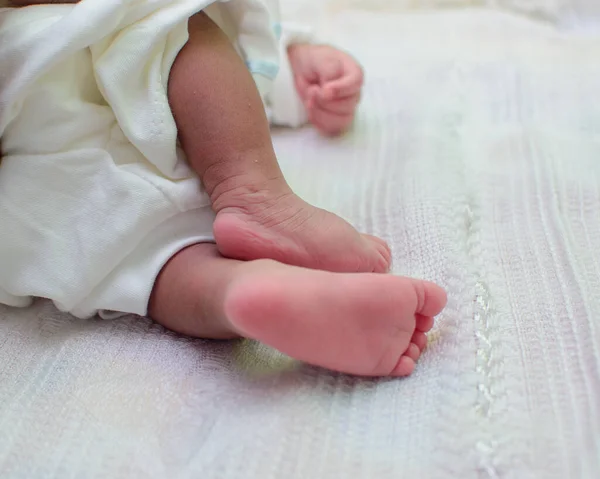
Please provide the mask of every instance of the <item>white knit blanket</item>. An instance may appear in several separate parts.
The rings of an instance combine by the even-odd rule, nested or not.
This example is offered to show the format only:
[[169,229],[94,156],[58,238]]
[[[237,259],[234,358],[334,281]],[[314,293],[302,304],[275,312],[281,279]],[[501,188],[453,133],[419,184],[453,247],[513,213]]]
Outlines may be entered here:
[[[600,36],[593,33],[593,16],[572,9],[564,23],[558,0],[535,3],[548,6],[543,22],[494,10],[401,11],[384,5],[360,12],[351,0],[321,2],[313,19],[328,37],[356,53],[366,66],[368,82],[355,133],[343,139],[329,142],[310,130],[275,132],[277,150],[293,186],[308,199],[345,216],[363,230],[385,237],[394,247],[395,272],[436,280],[449,290],[450,301],[431,337],[430,346],[413,377],[405,380],[361,380],[302,366],[253,343],[195,341],[172,334],[147,320],[134,317],[112,321],[71,319],[42,302],[27,310],[0,309],[0,478],[19,478],[394,479],[405,478],[599,478],[600,472]],[[568,32],[566,26],[585,25],[586,33]]]

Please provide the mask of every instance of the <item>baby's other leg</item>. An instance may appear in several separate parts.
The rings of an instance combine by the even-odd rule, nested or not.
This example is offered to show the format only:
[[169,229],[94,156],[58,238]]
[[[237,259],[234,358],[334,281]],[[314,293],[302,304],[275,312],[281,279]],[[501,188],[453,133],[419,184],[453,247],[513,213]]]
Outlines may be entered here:
[[149,315],[166,327],[178,332],[197,337],[222,339],[245,337],[263,342],[298,360],[337,371],[364,376],[404,376],[411,373],[426,344],[426,333],[433,326],[433,317],[441,311],[446,301],[445,291],[431,283],[388,275],[331,273],[290,266],[269,260],[242,262],[221,257],[214,245],[204,244],[190,247],[175,255],[167,264],[157,279],[149,306]]
[[391,257],[388,247],[382,240],[361,234],[341,218],[306,203],[293,193],[283,177],[273,149],[268,123],[259,93],[252,77],[228,38],[203,12],[189,19],[189,41],[179,54],[172,68],[169,81],[169,100],[179,131],[180,140],[190,163],[200,177],[212,201],[213,208],[217,214],[214,231],[218,249],[224,256],[241,260],[272,259],[285,263],[340,272],[385,272],[389,269]]

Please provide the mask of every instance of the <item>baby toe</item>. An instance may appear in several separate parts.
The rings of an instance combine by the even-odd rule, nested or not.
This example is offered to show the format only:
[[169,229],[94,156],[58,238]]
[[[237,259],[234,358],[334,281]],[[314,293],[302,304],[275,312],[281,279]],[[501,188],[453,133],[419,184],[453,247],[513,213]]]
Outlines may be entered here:
[[421,354],[421,350],[420,349],[416,344],[412,343],[411,343],[404,354],[404,355],[409,357],[411,359],[416,362],[419,358]]
[[391,250],[385,241],[376,237],[368,235],[362,235],[368,240],[370,245],[374,248],[374,259],[373,272],[378,273],[387,273],[391,270],[392,257]]
[[414,360],[407,356],[402,356],[398,362],[396,366],[390,375],[394,377],[403,377],[408,376],[413,373],[416,366],[416,364]]
[[422,353],[427,346],[428,340],[426,334],[420,331],[416,331],[411,339],[411,343],[417,346]]
[[433,328],[434,322],[434,318],[429,316],[417,315],[416,316],[416,330],[424,333],[428,332]]

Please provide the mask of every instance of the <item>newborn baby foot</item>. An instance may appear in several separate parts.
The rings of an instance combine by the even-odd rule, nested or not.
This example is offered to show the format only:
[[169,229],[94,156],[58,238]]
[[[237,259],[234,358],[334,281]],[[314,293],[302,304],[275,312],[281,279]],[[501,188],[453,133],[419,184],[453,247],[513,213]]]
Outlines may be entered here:
[[369,272],[384,273],[390,270],[391,254],[388,246],[383,240],[358,233],[350,224],[333,214],[310,205],[293,193],[287,185],[261,188],[239,188],[220,197],[213,205],[217,215],[214,225],[214,235],[220,253],[225,257],[242,260],[271,259],[287,264],[336,272]]
[[339,274],[295,268],[272,262],[244,263],[245,271],[228,288],[224,303],[225,316],[238,334],[260,341],[292,357],[310,364],[346,373],[364,376],[406,376],[412,373],[427,341],[425,334],[432,328],[434,316],[440,313],[446,303],[445,291],[431,283],[407,278],[372,274]]

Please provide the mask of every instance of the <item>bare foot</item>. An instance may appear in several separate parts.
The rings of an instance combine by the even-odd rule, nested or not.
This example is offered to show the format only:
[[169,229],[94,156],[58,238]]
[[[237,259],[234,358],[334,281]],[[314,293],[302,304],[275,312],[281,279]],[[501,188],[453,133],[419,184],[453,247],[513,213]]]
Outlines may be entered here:
[[149,315],[169,329],[197,337],[222,339],[242,336],[260,341],[296,359],[318,366],[346,373],[365,376],[405,376],[411,374],[427,342],[425,334],[433,326],[433,318],[445,307],[446,295],[442,289],[429,282],[378,274],[346,274],[318,271],[285,265],[269,260],[242,262],[221,257],[214,245],[202,244],[185,249],[169,261],[158,278],[149,304]]
[[427,342],[425,334],[433,327],[433,317],[441,312],[446,302],[445,292],[435,284],[406,278],[371,274],[351,275],[313,271],[262,262],[250,266],[253,271],[237,280],[229,290],[225,304],[226,317],[242,335],[262,342],[296,359],[318,366],[346,373],[364,376],[405,376],[411,374]]
[[310,205],[301,199],[285,185],[272,188],[242,188],[226,194],[227,198],[220,197],[213,205],[217,213],[214,228],[215,239],[222,256],[242,260],[271,259],[286,264],[335,272],[370,272],[383,273],[388,272],[391,264],[391,252],[386,243],[379,238],[361,234],[348,223],[336,215]]

